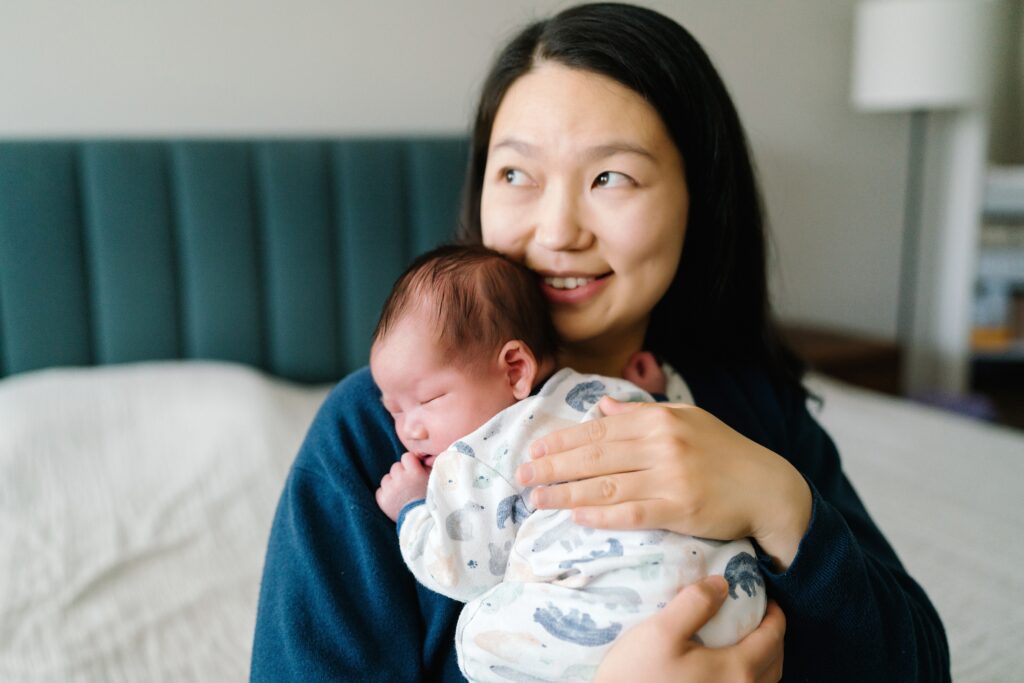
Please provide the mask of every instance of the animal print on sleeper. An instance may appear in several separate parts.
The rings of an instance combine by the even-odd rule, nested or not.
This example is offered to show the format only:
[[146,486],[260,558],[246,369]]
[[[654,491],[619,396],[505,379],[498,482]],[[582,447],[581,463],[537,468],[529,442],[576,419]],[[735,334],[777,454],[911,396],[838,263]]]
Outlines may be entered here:
[[[765,590],[751,543],[747,539],[725,542],[684,536],[662,530],[634,531],[595,530],[573,524],[569,510],[535,510],[529,503],[530,488],[519,486],[513,473],[528,458],[529,444],[546,433],[601,416],[595,405],[605,393],[621,400],[651,400],[651,396],[625,380],[577,373],[565,368],[550,378],[538,393],[508,408],[438,456],[431,473],[425,505],[409,505],[404,511],[399,537],[403,557],[418,580],[431,589],[465,603],[456,630],[456,647],[461,671],[471,681],[586,681],[592,679],[605,652],[619,635],[663,607],[681,588],[710,574],[724,575],[729,584],[729,595],[721,610],[697,635],[703,644],[714,647],[734,644],[758,625],[766,608]],[[670,401],[693,402],[688,388],[676,372],[665,365]]]

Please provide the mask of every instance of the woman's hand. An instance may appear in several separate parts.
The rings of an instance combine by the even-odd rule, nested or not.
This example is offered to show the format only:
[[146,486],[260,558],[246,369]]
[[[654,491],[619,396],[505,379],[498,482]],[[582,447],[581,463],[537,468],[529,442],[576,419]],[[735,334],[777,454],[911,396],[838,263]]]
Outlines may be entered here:
[[759,683],[776,683],[782,676],[785,617],[775,602],[770,601],[764,618],[758,628],[734,646],[717,649],[705,648],[690,639],[719,609],[726,596],[727,585],[723,577],[713,576],[685,587],[663,609],[626,632],[615,643],[603,659],[595,679],[597,683],[637,679],[638,662],[642,666],[644,680],[648,683],[687,681],[755,681]]
[[591,527],[615,529],[665,529],[693,536],[725,540],[752,537],[772,559],[777,571],[785,571],[792,562],[811,515],[811,493],[801,474],[787,460],[736,432],[709,413],[694,406],[674,404],[622,403],[605,396],[598,405],[606,417],[554,432],[533,443],[531,450],[532,461],[519,466],[517,477],[522,485],[547,485],[533,490],[532,503],[539,508],[573,508],[575,522]]

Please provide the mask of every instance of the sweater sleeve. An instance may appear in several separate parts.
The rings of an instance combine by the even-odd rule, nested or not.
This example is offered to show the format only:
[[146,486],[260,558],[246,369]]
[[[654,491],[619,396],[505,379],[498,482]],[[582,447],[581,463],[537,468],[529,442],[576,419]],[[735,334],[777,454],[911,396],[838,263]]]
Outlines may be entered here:
[[838,453],[831,439],[808,412],[803,396],[794,396],[787,410],[789,453],[784,453],[803,474],[812,490],[812,518],[790,567],[785,573],[775,573],[769,560],[762,555],[761,564],[771,593],[787,616],[785,681],[865,681],[934,682],[951,680],[948,647],[941,620],[921,587],[911,578],[867,512],[841,468]]
[[436,458],[429,480],[426,503],[404,510],[399,527],[399,543],[406,564],[420,583],[437,592],[459,601],[468,602],[499,583],[505,574],[508,554],[520,524],[527,514],[526,507],[517,490],[494,470],[479,459],[451,447]]
[[252,654],[252,681],[349,680],[409,681],[414,680],[460,681],[452,637],[460,605],[418,586],[402,560],[393,524],[376,506],[373,493],[380,479],[402,451],[368,372],[363,369],[336,386],[319,411],[294,462],[280,498],[270,534],[261,585]]

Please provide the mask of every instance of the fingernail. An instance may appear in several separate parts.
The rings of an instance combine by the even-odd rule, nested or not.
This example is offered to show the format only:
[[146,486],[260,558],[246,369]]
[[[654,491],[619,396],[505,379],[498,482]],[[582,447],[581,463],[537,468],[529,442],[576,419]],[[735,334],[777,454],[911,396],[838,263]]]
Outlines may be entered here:
[[545,504],[546,498],[543,492],[539,489],[535,489],[531,495],[531,501],[535,508],[541,508]]
[[517,473],[519,480],[522,484],[528,484],[533,480],[534,474],[532,466],[527,463],[520,466]]
[[724,577],[715,575],[705,578],[705,583],[710,586],[719,597],[724,597],[728,590],[728,584]]
[[541,442],[534,442],[530,448],[530,458],[536,458],[544,456],[546,454],[546,450],[545,445]]

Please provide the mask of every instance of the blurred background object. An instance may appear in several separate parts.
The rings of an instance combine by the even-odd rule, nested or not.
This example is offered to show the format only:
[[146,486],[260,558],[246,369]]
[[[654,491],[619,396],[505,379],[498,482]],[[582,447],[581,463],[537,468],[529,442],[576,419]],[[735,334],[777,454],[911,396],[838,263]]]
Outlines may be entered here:
[[[857,6],[852,81],[852,102],[861,111],[910,112],[910,132],[902,238],[897,334],[904,351],[903,390],[913,393],[932,392],[963,393],[967,384],[969,321],[975,249],[981,220],[982,189],[986,165],[991,95],[995,68],[1000,1],[992,0],[864,0]],[[919,281],[917,267],[919,251],[932,253],[941,268],[930,269]],[[929,170],[934,175],[925,205],[926,153],[930,142],[933,157],[942,156]],[[941,126],[927,139],[929,112],[942,113]],[[921,225],[924,214],[937,225],[921,239]]]
[[[475,95],[495,48],[519,25],[573,3],[564,0],[511,0],[499,4],[462,0],[440,3],[339,3],[322,0],[227,2],[125,3],[114,0],[72,4],[49,0],[11,0],[0,7],[0,139],[164,138],[257,137],[311,138],[465,133]],[[775,249],[771,284],[778,314],[790,325],[844,338],[856,349],[858,340],[900,348],[897,322],[912,115],[908,112],[882,115],[864,113],[849,106],[858,0],[731,0],[643,1],[683,23],[699,38],[724,77],[747,128],[762,183]],[[993,43],[995,88],[989,110],[987,162],[1012,171],[1024,165],[1021,0],[1002,0]],[[932,205],[929,181],[944,164],[953,113],[937,111],[929,116],[923,192],[924,206]],[[952,283],[933,253],[917,253],[918,275]],[[957,393],[981,392],[974,349],[959,361],[971,369]],[[939,222],[923,214],[921,237],[927,243]],[[914,316],[921,324],[936,314],[921,305]],[[974,283],[956,289],[969,302]],[[813,361],[820,356],[813,345],[803,350]],[[961,0],[969,5],[989,5],[989,0]],[[975,166],[957,172],[978,174]]]

